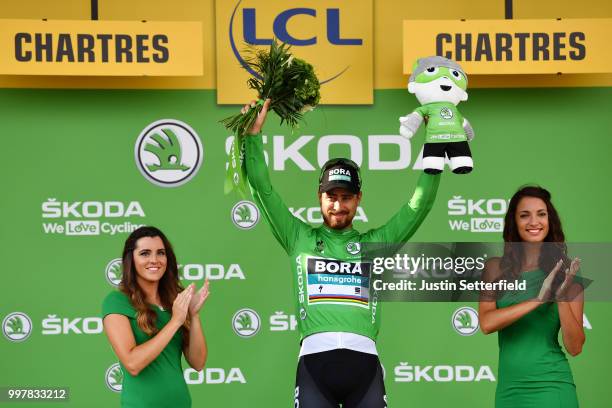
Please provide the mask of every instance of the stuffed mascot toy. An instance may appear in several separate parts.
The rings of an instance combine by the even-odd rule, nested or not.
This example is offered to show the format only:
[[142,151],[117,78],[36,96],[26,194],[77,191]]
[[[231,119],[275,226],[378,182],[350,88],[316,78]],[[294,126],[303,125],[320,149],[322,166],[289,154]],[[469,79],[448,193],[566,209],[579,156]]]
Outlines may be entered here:
[[408,84],[408,91],[415,95],[421,106],[417,108],[410,114],[400,118],[400,135],[409,139],[416,133],[424,119],[426,123],[426,137],[423,152],[423,170],[429,174],[437,174],[443,171],[446,155],[449,159],[451,171],[457,174],[463,174],[471,172],[473,168],[473,161],[468,143],[474,136],[474,132],[468,120],[463,117],[457,108],[458,103],[468,99],[467,88],[467,78],[463,70],[456,62],[440,56],[434,56],[418,59],[414,65]]

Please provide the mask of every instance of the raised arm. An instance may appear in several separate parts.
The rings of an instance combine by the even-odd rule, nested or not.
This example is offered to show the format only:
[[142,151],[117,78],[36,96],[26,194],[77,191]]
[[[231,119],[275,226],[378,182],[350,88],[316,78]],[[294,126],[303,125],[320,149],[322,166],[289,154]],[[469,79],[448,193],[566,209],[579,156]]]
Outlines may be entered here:
[[440,181],[441,175],[430,175],[423,172],[419,177],[415,190],[411,199],[405,204],[399,210],[385,225],[370,232],[372,241],[395,243],[399,243],[407,241],[417,230],[433,206]]
[[245,156],[247,176],[253,197],[263,216],[269,224],[276,239],[282,245],[286,252],[290,253],[300,231],[310,227],[294,217],[272,186],[265,161],[261,131],[269,103],[267,100],[257,121],[245,139]]

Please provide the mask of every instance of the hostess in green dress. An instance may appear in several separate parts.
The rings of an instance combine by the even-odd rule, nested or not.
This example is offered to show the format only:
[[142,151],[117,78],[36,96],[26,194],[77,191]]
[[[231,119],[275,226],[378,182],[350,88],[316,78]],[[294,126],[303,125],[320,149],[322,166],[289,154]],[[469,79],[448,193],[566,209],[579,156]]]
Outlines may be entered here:
[[[121,363],[121,368],[124,374],[121,394],[121,406],[125,408],[184,408],[191,407],[191,398],[184,379],[181,365],[182,349],[182,337],[179,330],[158,357],[154,360],[136,376],[131,375]],[[120,314],[128,317],[137,345],[142,344],[151,338],[138,327],[136,320],[136,311],[125,294],[117,290],[107,295],[103,302],[102,309],[103,318],[109,314]],[[157,320],[156,325],[160,330],[170,321],[171,313],[156,306],[152,306],[157,314]]]
[[[558,342],[560,323],[557,303],[545,303],[498,332],[499,354],[499,370],[495,404],[496,408],[578,408],[576,389],[568,361]],[[522,273],[518,280],[526,280],[527,292],[508,292],[497,301],[497,308],[504,308],[536,297],[546,276],[545,272],[539,269]]]

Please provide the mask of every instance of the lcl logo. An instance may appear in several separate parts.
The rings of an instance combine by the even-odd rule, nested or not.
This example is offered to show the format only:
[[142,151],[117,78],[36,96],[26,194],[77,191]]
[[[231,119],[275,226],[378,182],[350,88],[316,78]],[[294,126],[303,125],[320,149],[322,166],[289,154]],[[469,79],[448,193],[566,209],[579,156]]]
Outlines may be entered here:
[[[290,21],[298,16],[302,24],[306,21],[303,15],[310,19],[325,18],[326,40],[331,44],[337,46],[363,46],[363,38],[341,38],[341,10],[337,8],[327,8],[323,10],[318,10],[313,8],[299,7],[283,10],[272,19],[272,32],[278,40],[293,46],[307,46],[316,45],[321,39],[314,33],[306,38],[301,38],[289,32]],[[267,46],[272,43],[272,38],[258,37],[257,30],[258,24],[257,9],[252,7],[241,8],[242,14],[242,27],[243,41],[250,45]],[[234,54],[243,67],[253,76],[258,76],[250,68],[239,53],[234,36],[234,27],[241,0],[235,6],[230,19],[229,34],[230,44]],[[323,84],[336,78],[346,71],[348,66],[334,75],[319,82]],[[313,28],[316,24],[310,24]]]

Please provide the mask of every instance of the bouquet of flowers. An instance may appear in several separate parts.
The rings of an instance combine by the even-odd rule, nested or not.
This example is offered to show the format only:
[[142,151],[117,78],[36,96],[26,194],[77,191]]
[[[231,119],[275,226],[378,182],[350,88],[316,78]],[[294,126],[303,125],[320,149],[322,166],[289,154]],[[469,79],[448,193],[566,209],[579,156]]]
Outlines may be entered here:
[[247,188],[244,161],[243,141],[247,131],[251,128],[262,108],[264,102],[268,97],[271,101],[269,109],[274,111],[280,117],[281,123],[286,123],[294,130],[303,118],[303,114],[315,108],[320,99],[319,82],[311,64],[295,57],[291,54],[289,45],[274,40],[269,50],[262,50],[250,49],[250,55],[245,60],[251,69],[258,75],[249,79],[247,85],[258,93],[258,102],[245,113],[231,116],[221,121],[227,129],[232,131],[234,135],[234,141],[230,151],[230,158],[224,188],[226,194],[233,190],[237,191],[242,197],[246,196]]

